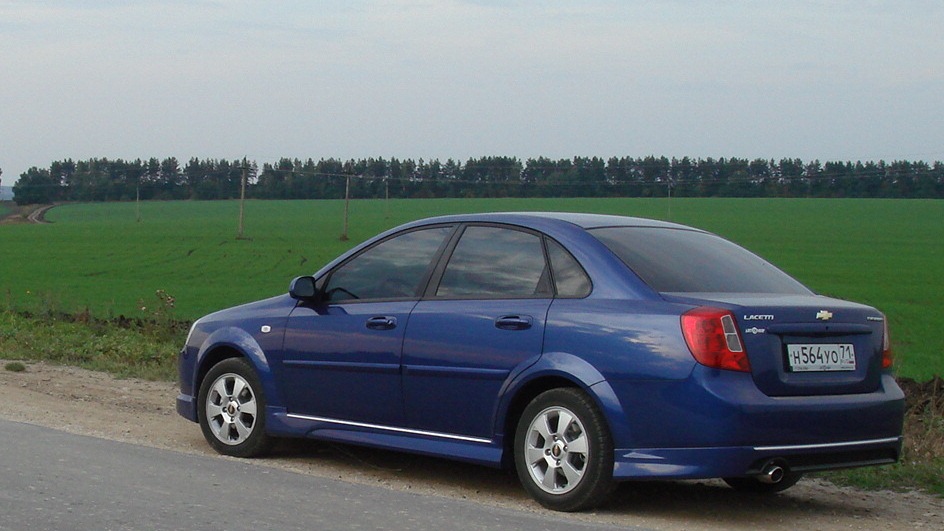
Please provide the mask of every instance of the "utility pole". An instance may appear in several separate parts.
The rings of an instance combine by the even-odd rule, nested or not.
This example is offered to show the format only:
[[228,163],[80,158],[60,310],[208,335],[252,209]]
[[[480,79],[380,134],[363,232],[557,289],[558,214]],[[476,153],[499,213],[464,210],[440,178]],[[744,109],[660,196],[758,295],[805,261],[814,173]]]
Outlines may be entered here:
[[667,220],[671,221],[672,217],[671,204],[673,181],[670,177],[667,181]]
[[248,166],[245,163],[242,167],[242,176],[241,191],[238,224],[238,230],[237,239],[244,239],[243,233],[243,229],[245,194],[247,179]]
[[136,185],[136,220],[137,222],[141,222],[140,204],[140,184]]
[[343,227],[343,231],[340,237],[340,241],[346,241],[349,239],[348,235],[349,213],[350,186],[351,180],[351,176],[349,173],[346,177],[345,198],[344,214]]

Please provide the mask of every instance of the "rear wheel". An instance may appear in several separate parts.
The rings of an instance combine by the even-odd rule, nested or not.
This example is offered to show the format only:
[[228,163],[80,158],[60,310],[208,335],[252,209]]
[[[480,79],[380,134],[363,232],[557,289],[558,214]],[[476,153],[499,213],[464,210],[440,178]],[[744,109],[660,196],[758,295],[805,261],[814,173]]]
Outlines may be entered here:
[[560,511],[576,511],[592,508],[604,502],[613,488],[613,444],[604,418],[590,398],[580,390],[569,388],[549,390],[536,397],[525,409],[519,421],[515,439],[515,459],[518,476],[524,487],[534,499],[547,508]]
[[785,472],[780,480],[775,483],[770,483],[764,482],[755,477],[731,477],[723,479],[727,484],[736,490],[743,492],[762,494],[771,494],[781,492],[793,486],[802,478],[803,474],[794,472]]
[[212,447],[221,454],[239,457],[250,457],[263,454],[271,448],[272,440],[265,432],[265,401],[260,380],[249,362],[242,358],[232,358],[223,361],[212,367],[202,383],[198,397],[200,425],[205,438]]

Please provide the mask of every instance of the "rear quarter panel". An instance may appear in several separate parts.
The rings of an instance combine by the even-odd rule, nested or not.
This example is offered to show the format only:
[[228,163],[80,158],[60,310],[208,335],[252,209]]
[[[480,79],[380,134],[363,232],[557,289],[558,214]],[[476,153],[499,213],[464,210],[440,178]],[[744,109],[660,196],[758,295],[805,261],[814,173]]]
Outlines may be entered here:
[[[567,364],[570,371],[579,370],[584,376],[583,380],[607,417],[617,448],[639,445],[647,436],[639,430],[659,425],[665,412],[671,410],[671,401],[657,407],[639,407],[638,392],[648,393],[653,389],[679,389],[692,372],[696,364],[681,335],[679,314],[690,307],[654,301],[594,299],[573,300],[559,299],[554,301],[549,312],[545,343],[545,358]],[[599,375],[598,381],[590,380],[594,373]]]
[[587,299],[579,300],[557,299],[552,304],[548,316],[544,351],[572,353],[587,361],[607,379],[682,380],[690,374],[695,363],[681,334],[679,317],[689,306],[642,300],[609,300]]

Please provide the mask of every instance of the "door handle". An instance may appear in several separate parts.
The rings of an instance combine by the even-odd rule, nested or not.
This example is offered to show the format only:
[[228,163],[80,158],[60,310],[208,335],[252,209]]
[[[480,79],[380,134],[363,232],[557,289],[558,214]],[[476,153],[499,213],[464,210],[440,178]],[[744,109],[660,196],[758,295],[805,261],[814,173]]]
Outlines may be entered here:
[[396,317],[390,316],[376,316],[367,320],[366,324],[367,328],[375,330],[389,330],[395,328],[397,325],[397,321]]
[[533,321],[532,317],[528,316],[511,315],[500,317],[494,322],[496,327],[503,330],[523,330],[531,328]]

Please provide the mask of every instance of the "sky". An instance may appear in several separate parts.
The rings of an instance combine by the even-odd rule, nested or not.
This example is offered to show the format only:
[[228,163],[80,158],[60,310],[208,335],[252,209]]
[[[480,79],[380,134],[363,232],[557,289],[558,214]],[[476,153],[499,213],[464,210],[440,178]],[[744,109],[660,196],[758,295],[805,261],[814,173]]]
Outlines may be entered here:
[[0,179],[6,187],[31,166],[46,167],[55,160],[101,158],[240,159],[274,162],[281,158],[380,158],[462,160],[485,156],[546,157],[601,156],[727,157],[835,161],[944,160],[944,1],[786,1],[444,0],[336,1],[160,0],[0,1]]

